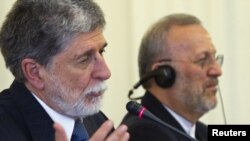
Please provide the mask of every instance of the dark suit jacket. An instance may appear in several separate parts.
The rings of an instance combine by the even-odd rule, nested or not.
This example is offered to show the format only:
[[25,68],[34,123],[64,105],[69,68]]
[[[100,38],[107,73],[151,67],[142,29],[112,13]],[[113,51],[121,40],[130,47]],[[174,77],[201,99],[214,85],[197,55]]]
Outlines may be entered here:
[[[4,90],[0,94],[0,141],[54,141],[54,135],[53,122],[52,120],[43,108],[22,83],[17,83],[19,82],[14,81],[9,89]],[[107,118],[102,112],[98,113],[85,119],[84,120],[84,124],[90,136],[94,133]]]
[[[142,118],[140,119],[136,116],[132,114],[128,113],[124,118],[122,122],[124,124],[128,125],[128,130],[130,134],[130,141],[187,141],[191,140],[167,127],[160,124],[152,120],[146,118]],[[146,93],[142,99],[142,100],[141,104],[152,113],[166,123],[176,128],[180,131],[186,134],[184,130],[178,122],[174,118],[162,105],[159,101],[148,92],[146,92]],[[200,122],[197,122],[196,127],[196,138],[200,141],[207,141],[207,126]]]

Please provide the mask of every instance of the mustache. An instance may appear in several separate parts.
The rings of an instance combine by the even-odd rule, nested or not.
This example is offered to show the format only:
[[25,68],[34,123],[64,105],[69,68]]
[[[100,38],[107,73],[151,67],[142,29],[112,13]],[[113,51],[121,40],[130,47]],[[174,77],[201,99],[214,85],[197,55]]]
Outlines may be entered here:
[[107,88],[107,85],[105,81],[102,81],[98,83],[93,86],[87,87],[85,91],[84,90],[84,95],[88,95],[92,93],[97,93],[101,92],[102,93],[107,90],[108,86]]
[[209,80],[208,80],[206,84],[206,86],[215,86],[219,84],[219,82],[217,78],[213,78]]

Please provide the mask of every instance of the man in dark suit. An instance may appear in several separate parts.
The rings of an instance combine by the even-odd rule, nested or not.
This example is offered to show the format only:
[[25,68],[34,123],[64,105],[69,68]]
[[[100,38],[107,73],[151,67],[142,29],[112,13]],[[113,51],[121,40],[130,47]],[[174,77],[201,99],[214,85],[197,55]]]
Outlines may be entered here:
[[[200,20],[191,15],[185,14],[173,14],[164,17],[153,25],[144,36],[141,43],[138,60],[141,83],[146,91],[141,100],[141,104],[160,119],[175,129],[165,126],[147,118],[139,118],[135,115],[128,113],[124,118],[122,123],[127,125],[131,141],[185,141],[192,140],[207,141],[207,126],[199,121],[200,117],[216,106],[216,94],[218,82],[218,77],[222,75],[221,66],[223,59],[222,55],[217,55],[209,34],[201,24]],[[132,99],[136,99],[131,97],[131,94],[128,95]]]
[[14,75],[15,79],[10,88],[3,90],[0,94],[0,141],[55,141],[55,129],[59,129],[64,133],[61,140],[72,140],[81,136],[86,140],[96,141],[105,140],[123,141],[128,140],[129,136],[127,132],[127,127],[123,125],[114,130],[113,124],[100,110],[101,103],[103,94],[106,89],[105,81],[110,77],[110,72],[103,57],[103,53],[107,44],[103,35],[103,31],[105,24],[103,13],[99,6],[91,0],[18,0],[9,13],[0,31],[0,46],[6,65]]

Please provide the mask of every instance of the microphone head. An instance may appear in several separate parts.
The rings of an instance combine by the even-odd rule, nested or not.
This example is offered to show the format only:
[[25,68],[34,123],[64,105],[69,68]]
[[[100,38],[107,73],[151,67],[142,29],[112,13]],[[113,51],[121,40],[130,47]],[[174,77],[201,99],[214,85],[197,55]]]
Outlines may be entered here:
[[141,110],[143,107],[138,103],[134,101],[129,101],[126,106],[127,111],[129,111],[129,112],[137,115]]

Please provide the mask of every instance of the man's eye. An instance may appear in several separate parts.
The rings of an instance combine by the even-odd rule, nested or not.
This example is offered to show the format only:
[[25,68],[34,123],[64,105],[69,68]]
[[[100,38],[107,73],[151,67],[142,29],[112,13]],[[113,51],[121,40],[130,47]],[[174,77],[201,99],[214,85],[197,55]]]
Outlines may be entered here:
[[199,66],[204,67],[205,63],[206,65],[207,58],[206,57],[201,59],[200,58],[197,62],[196,60],[196,64],[201,65]]
[[89,61],[90,60],[90,56],[88,55],[84,55],[86,56],[81,57],[79,61],[81,63],[85,63]]

